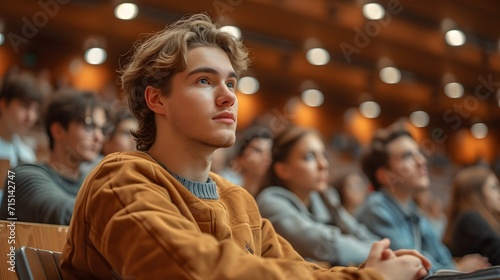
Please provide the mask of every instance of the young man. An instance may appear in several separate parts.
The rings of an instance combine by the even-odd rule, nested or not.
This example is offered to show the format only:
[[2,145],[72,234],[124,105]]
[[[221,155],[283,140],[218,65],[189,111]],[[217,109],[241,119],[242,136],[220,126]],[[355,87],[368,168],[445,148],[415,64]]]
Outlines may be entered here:
[[[15,217],[20,221],[68,225],[72,216],[76,195],[85,176],[79,170],[81,162],[93,161],[99,154],[103,140],[103,128],[106,123],[106,111],[94,93],[71,92],[56,93],[46,108],[45,121],[45,128],[49,139],[50,149],[49,162],[37,164],[25,164],[14,169],[15,177],[15,205]],[[5,195],[0,210],[0,219],[11,218],[8,208],[8,195]]]
[[237,138],[236,151],[234,158],[230,161],[230,169],[226,169],[220,172],[220,175],[230,181],[245,188],[252,196],[256,196],[262,187],[262,182],[271,162],[271,158],[272,136],[269,128],[257,126],[255,127],[251,127],[242,132]]
[[63,249],[61,267],[64,279],[342,279],[415,279],[424,275],[430,264],[418,253],[405,251],[395,252],[388,250],[389,240],[375,244],[367,261],[365,269],[335,269],[340,271],[326,270],[303,260],[284,239],[277,235],[268,221],[261,218],[255,202],[248,192],[209,172],[213,153],[216,149],[231,146],[235,140],[237,105],[235,91],[238,75],[247,68],[247,53],[241,42],[217,28],[206,15],[193,15],[169,26],[138,46],[135,53],[122,73],[121,80],[132,111],[139,121],[139,129],[134,133],[137,140],[137,151],[109,155],[88,175],[78,195],[66,245]]
[[438,269],[457,269],[464,272],[468,272],[488,266],[487,260],[478,255],[470,255],[460,261],[456,266],[448,249],[441,241],[439,235],[425,215],[419,210],[413,200],[416,193],[429,188],[430,182],[427,167],[427,161],[418,144],[405,129],[401,121],[384,130],[380,130],[373,140],[367,152],[362,159],[362,167],[377,192],[372,193],[357,213],[358,220],[366,225],[369,230],[383,238],[389,238],[391,242],[391,249],[411,248],[419,251],[430,260],[433,265],[431,273]]
[[102,147],[101,153],[96,159],[91,162],[85,162],[81,164],[80,169],[83,174],[88,174],[99,162],[105,156],[111,153],[126,151],[135,151],[135,142],[131,132],[137,128],[137,121],[127,107],[117,107],[111,114],[111,120],[108,133],[105,138]]
[[6,76],[2,86],[0,88],[0,183],[0,200],[1,200],[5,177],[8,171],[23,163],[34,163],[36,160],[36,155],[32,148],[26,144],[20,139],[19,135],[28,132],[34,125],[38,119],[39,109],[43,96],[36,84],[35,78],[27,74],[17,74],[12,76]]

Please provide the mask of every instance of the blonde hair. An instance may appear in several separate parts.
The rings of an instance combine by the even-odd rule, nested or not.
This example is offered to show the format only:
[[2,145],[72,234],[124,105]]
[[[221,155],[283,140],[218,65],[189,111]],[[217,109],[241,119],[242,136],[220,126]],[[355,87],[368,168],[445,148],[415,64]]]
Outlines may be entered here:
[[120,82],[127,97],[131,111],[137,119],[139,124],[137,131],[132,133],[136,141],[137,150],[148,151],[156,139],[155,113],[150,110],[145,101],[144,96],[145,89],[149,86],[161,89],[162,94],[169,95],[172,77],[176,74],[185,70],[188,58],[188,52],[195,47],[210,46],[221,48],[228,56],[234,70],[238,75],[247,69],[249,63],[248,52],[240,40],[226,32],[221,31],[219,27],[205,14],[195,14],[181,19],[173,23],[143,42],[139,41],[134,44],[134,53],[126,65],[121,71]]

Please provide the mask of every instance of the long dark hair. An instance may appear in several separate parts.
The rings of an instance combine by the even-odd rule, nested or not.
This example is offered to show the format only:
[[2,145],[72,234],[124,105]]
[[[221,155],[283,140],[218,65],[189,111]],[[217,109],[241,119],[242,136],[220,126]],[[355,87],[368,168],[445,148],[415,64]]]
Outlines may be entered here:
[[450,200],[448,210],[448,222],[443,240],[445,244],[451,244],[453,231],[453,224],[458,215],[466,211],[473,210],[477,211],[486,220],[493,230],[500,234],[500,215],[494,213],[485,206],[485,198],[483,192],[483,187],[488,177],[492,175],[495,176],[492,170],[488,168],[480,166],[474,166],[463,169],[459,172],[455,178],[452,187]]

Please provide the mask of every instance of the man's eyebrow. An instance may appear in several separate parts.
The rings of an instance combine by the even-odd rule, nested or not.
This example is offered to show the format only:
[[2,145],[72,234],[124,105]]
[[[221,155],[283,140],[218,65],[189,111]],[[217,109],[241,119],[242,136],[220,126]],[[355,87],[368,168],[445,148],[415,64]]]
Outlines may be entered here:
[[[216,69],[209,67],[201,67],[193,70],[188,73],[187,76],[188,77],[195,74],[202,73],[208,73],[218,75],[219,73]],[[233,71],[232,71],[228,73],[228,78],[238,78],[238,75]]]

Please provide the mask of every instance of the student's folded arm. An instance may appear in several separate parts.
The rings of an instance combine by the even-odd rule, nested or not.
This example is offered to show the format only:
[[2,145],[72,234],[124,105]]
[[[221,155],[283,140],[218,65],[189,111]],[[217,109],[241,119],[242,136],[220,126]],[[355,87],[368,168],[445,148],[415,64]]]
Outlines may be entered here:
[[334,226],[315,221],[309,217],[300,212],[297,208],[288,198],[277,193],[272,194],[269,192],[264,195],[258,197],[258,202],[262,215],[270,220],[279,233],[304,257],[336,264],[347,265],[352,263],[359,264],[367,258],[372,242],[359,239],[352,235],[342,233],[339,228]]

